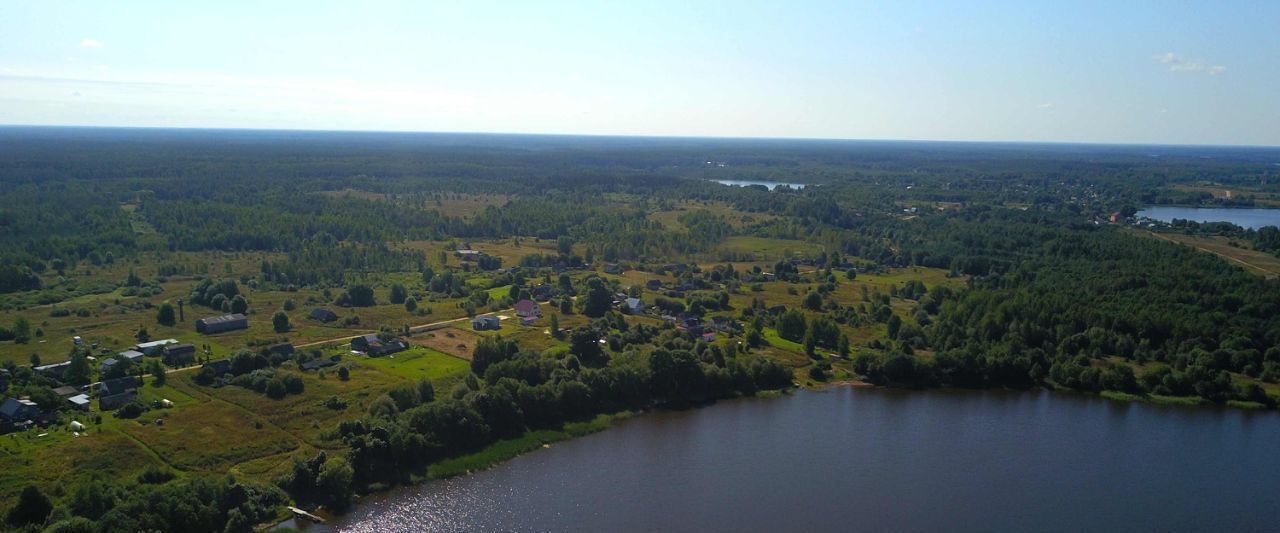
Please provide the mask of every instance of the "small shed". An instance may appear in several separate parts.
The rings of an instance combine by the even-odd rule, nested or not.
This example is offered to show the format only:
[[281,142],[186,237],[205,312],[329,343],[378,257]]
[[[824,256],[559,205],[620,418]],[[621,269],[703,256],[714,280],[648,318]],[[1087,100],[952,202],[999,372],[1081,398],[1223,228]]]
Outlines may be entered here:
[[74,409],[81,411],[88,411],[91,403],[90,397],[84,394],[78,394],[67,399]]

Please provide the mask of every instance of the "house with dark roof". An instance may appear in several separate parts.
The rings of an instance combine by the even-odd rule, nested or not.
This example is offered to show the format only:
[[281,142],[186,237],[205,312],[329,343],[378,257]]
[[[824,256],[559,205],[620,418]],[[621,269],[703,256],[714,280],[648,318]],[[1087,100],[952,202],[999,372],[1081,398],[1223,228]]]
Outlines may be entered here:
[[182,344],[173,344],[165,346],[162,353],[164,363],[170,366],[187,366],[195,363],[196,349],[192,344],[180,343]]
[[683,316],[678,317],[676,323],[676,329],[681,332],[689,334],[693,336],[700,336],[703,332],[703,324],[701,319],[695,316],[681,315]]
[[478,331],[489,330],[499,330],[501,327],[500,320],[497,316],[491,315],[476,316],[472,320],[472,325],[473,329]]
[[22,422],[38,420],[41,416],[41,411],[38,405],[33,401],[26,399],[21,399],[10,397],[5,400],[0,406],[0,418],[3,418],[12,423],[17,424]]
[[119,363],[118,359],[112,358],[106,358],[100,363],[99,372],[105,374],[113,367]]
[[99,408],[104,411],[114,410],[134,400],[137,395],[137,390],[141,385],[141,380],[136,376],[126,376],[101,382],[98,386]]
[[60,379],[64,377],[66,372],[70,365],[70,361],[64,361],[64,362],[52,364],[37,366],[33,368],[35,372]]
[[646,289],[652,291],[656,291],[661,289],[663,285],[662,281],[657,279],[651,279],[646,282]]
[[616,274],[621,274],[623,270],[622,267],[617,264],[610,263],[605,265],[602,269],[603,273],[618,275]]
[[515,311],[517,316],[522,318],[529,317],[541,317],[542,313],[538,303],[528,299],[523,299],[515,304]]
[[408,345],[402,340],[396,337],[392,337],[384,341],[375,334],[369,334],[356,337],[352,339],[351,344],[352,350],[360,351],[372,357],[376,357],[393,353],[407,349]]
[[223,375],[231,371],[231,362],[228,358],[219,360],[207,362],[202,365],[202,369],[207,368],[211,369],[215,377]]
[[538,301],[547,301],[554,295],[554,288],[552,285],[543,283],[533,287],[530,291],[531,299]]
[[318,321],[326,323],[334,321],[339,318],[337,314],[330,310],[323,308],[316,308],[311,311],[310,318]]
[[205,334],[211,334],[248,328],[248,321],[245,315],[238,313],[233,314],[204,318],[196,321],[196,331]]
[[295,351],[294,347],[289,341],[270,345],[267,350],[269,354],[280,356],[291,356]]
[[72,386],[60,386],[62,387],[53,388],[52,391],[60,397],[65,398],[79,394],[79,390]]
[[299,364],[299,368],[304,371],[316,370],[335,365],[341,360],[340,356],[335,356],[331,358],[317,358]]

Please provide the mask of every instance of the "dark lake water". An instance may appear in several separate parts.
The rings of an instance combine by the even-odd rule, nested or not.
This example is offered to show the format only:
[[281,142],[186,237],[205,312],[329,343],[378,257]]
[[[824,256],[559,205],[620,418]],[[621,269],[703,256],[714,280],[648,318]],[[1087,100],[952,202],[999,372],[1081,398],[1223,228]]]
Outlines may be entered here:
[[768,181],[744,180],[715,180],[716,182],[724,185],[737,186],[762,185],[772,190],[781,185],[786,185],[794,189],[801,189],[805,188],[805,184]]
[[1146,217],[1165,222],[1170,222],[1174,219],[1181,219],[1202,222],[1230,222],[1242,227],[1256,229],[1266,226],[1280,226],[1280,209],[1256,208],[1201,208],[1157,206],[1144,209],[1137,212],[1137,216]]
[[1274,531],[1280,527],[1280,452],[1280,414],[1209,408],[1164,407],[1045,392],[918,392],[838,388],[823,392],[800,392],[785,398],[736,400],[686,412],[653,414],[622,422],[615,428],[525,455],[490,470],[464,477],[433,482],[362,500],[353,512],[334,525],[349,531],[1218,531]]

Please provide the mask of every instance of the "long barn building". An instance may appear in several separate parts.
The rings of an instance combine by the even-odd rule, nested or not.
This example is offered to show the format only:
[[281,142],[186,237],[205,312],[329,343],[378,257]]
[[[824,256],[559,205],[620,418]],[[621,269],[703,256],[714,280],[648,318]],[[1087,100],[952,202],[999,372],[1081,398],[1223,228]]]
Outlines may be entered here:
[[237,313],[221,316],[204,318],[196,321],[196,330],[201,333],[206,334],[211,334],[242,329],[247,329],[248,325],[247,317],[242,314]]

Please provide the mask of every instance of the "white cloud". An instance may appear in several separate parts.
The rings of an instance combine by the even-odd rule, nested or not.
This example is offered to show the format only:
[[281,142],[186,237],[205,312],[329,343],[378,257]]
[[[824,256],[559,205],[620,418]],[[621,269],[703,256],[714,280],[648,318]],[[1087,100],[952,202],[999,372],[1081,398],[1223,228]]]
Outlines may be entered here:
[[1166,53],[1155,56],[1155,60],[1159,63],[1167,66],[1169,71],[1176,72],[1206,72],[1211,75],[1220,75],[1226,72],[1226,67],[1221,65],[1209,65],[1204,60],[1187,58],[1178,55],[1172,52],[1166,52]]
[[1047,109],[1053,107],[1052,103],[1045,102],[1047,103],[1042,103],[1037,105],[1036,107],[1040,109]]
[[80,46],[84,48],[102,48],[102,43],[94,39],[86,38],[81,40]]

